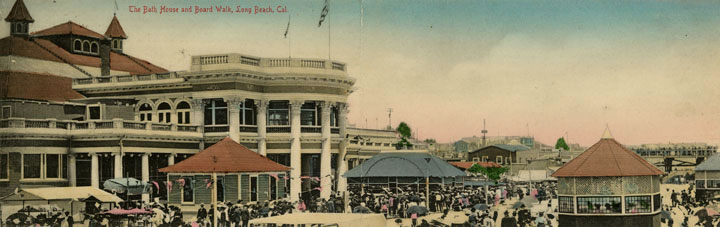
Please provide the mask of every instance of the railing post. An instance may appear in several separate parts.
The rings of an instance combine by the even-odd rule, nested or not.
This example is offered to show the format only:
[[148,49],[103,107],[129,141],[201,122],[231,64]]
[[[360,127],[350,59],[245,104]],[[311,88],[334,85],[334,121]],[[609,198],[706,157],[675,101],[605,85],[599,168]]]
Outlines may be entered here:
[[96,127],[96,122],[94,121],[89,121],[88,124],[88,129],[95,129]]
[[196,131],[199,133],[203,133],[204,131],[204,127],[201,125],[196,125]]
[[171,123],[171,131],[178,131],[178,125],[173,123],[172,125]]
[[118,129],[124,128],[123,119],[119,118],[114,118],[112,119],[113,123],[113,128],[120,128]]
[[145,130],[152,130],[152,122],[145,122]]
[[48,128],[52,128],[50,129],[56,128],[56,124],[57,120],[56,118],[50,118],[46,119],[48,122]]

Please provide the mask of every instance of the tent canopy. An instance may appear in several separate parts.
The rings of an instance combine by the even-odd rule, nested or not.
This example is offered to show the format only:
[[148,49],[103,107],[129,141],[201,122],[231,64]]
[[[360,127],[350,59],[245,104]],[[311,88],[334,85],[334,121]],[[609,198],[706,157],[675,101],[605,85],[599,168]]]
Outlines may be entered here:
[[389,153],[382,153],[374,156],[360,165],[348,171],[343,176],[347,178],[358,177],[448,177],[467,176],[464,172],[441,159],[426,153],[414,153],[393,152]]
[[79,201],[91,197],[93,197],[102,202],[122,202],[123,200],[116,196],[100,189],[92,187],[52,187],[50,188],[32,188],[20,189],[18,193],[12,194],[1,199],[0,201],[20,201],[43,200],[75,200]]
[[719,153],[710,157],[695,168],[695,171],[720,171],[720,153]]

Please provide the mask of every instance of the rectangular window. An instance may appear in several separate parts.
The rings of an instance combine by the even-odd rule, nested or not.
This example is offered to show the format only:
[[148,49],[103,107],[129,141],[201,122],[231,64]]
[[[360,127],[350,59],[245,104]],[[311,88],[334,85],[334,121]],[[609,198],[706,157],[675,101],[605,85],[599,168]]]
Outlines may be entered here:
[[28,179],[36,179],[41,178],[41,154],[24,154],[22,155],[23,163],[23,178]]
[[193,185],[193,181],[194,177],[192,176],[185,176],[180,179],[184,179],[184,185],[181,185],[182,189],[182,202],[185,203],[193,203],[194,201]]
[[654,211],[658,211],[660,208],[662,203],[661,194],[655,194],[657,195],[653,195],[653,201],[654,201],[653,205],[653,209]]
[[505,161],[506,164],[511,164],[512,163],[510,157],[507,157]]
[[46,178],[60,178],[60,167],[61,167],[60,163],[61,159],[59,154],[47,154],[45,155],[46,167]]
[[479,162],[480,160],[481,159],[477,157],[473,157],[472,161],[473,159],[473,162]]
[[273,200],[277,199],[277,181],[275,177],[271,177],[269,178],[270,182],[270,200]]
[[3,154],[0,154],[0,180],[5,180],[9,179],[9,154],[7,153]]
[[333,127],[338,127],[338,109],[336,107],[332,107],[331,109],[330,120],[330,126]]
[[701,188],[705,188],[705,180],[696,180],[696,188],[701,189]]
[[91,120],[98,120],[102,119],[100,106],[88,106],[88,119]]
[[488,156],[482,156],[482,160],[483,162],[487,162],[488,160]]
[[501,164],[503,163],[503,157],[501,156],[496,156],[496,163]]
[[228,121],[227,120],[228,112],[227,103],[226,103],[220,99],[213,99],[215,100],[210,100],[209,104],[206,105],[205,110],[205,125],[226,125]]
[[560,198],[559,196],[558,211],[561,213],[574,213],[574,197],[562,196]]
[[0,114],[0,119],[6,119],[11,117],[11,106],[2,106],[2,110]]
[[289,125],[289,106],[288,101],[271,101],[268,106],[268,112],[267,123],[269,126],[278,125]]
[[301,125],[318,125],[318,121],[317,116],[318,118],[317,109],[315,103],[309,102],[308,103],[304,103],[301,107]]
[[246,100],[241,104],[240,109],[240,124],[243,125],[256,125],[256,115],[254,109],[254,100]]
[[257,186],[258,188],[257,180],[257,176],[252,176],[250,179],[250,197],[251,197],[250,201],[257,201],[258,199],[258,191]]
[[625,199],[625,213],[649,213],[652,211],[651,208],[651,196],[626,196]]
[[617,196],[612,196],[608,197],[577,197],[577,214],[601,214],[620,213],[622,212],[621,205],[621,197]]

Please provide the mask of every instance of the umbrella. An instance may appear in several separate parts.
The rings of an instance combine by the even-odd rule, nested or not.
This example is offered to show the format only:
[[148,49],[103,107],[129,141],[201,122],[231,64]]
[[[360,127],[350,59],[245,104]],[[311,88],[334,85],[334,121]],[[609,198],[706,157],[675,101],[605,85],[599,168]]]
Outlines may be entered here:
[[705,208],[706,211],[708,216],[716,216],[720,215],[720,213],[719,213],[713,209],[711,208]]
[[552,214],[547,214],[547,216],[549,219],[553,219],[556,217]]
[[479,210],[484,211],[488,209],[488,206],[485,204],[479,203],[481,204],[477,204],[472,207],[475,208],[477,210]]
[[515,202],[512,207],[512,209],[517,209],[521,208],[526,207],[525,203],[524,203],[520,201],[516,202]]
[[536,197],[529,196],[525,196],[520,202],[524,203],[526,207],[530,208],[531,207],[536,203],[539,203],[538,199],[534,198]]
[[351,213],[373,213],[366,207],[362,206],[358,206],[354,208],[353,207],[353,212]]
[[427,214],[428,212],[427,208],[423,206],[413,206],[409,208],[408,207],[407,213],[410,214],[415,213],[419,216],[423,216]]
[[118,193],[127,193],[131,195],[138,195],[143,193],[147,185],[147,183],[141,181],[134,178],[116,178],[112,179],[106,180],[103,184],[104,189],[107,190],[114,191]]
[[661,214],[661,218],[666,219],[672,219],[670,212],[664,210],[659,214]]
[[15,224],[20,224],[24,223],[29,220],[31,222],[35,222],[33,217],[24,213],[15,213],[11,215],[6,219]]

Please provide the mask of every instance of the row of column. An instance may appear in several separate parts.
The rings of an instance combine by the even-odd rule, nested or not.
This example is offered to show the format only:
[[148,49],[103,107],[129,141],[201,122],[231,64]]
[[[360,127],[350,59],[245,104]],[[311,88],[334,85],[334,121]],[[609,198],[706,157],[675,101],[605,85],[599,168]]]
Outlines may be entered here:
[[[98,154],[93,152],[88,154],[91,159],[91,187],[100,188],[99,171],[99,163]],[[76,165],[76,155],[71,153],[68,157],[68,180],[70,186],[77,186],[77,181],[76,176],[77,172]],[[141,181],[146,182],[150,181],[149,166],[149,159],[150,153],[143,153],[141,157],[141,166],[142,170],[141,177]],[[118,153],[114,153],[114,166],[113,164],[114,173],[113,178],[123,178],[123,170],[122,155]],[[175,165],[175,154],[170,154],[168,158],[168,166]],[[143,201],[149,201],[149,194],[143,194],[142,197]]]

